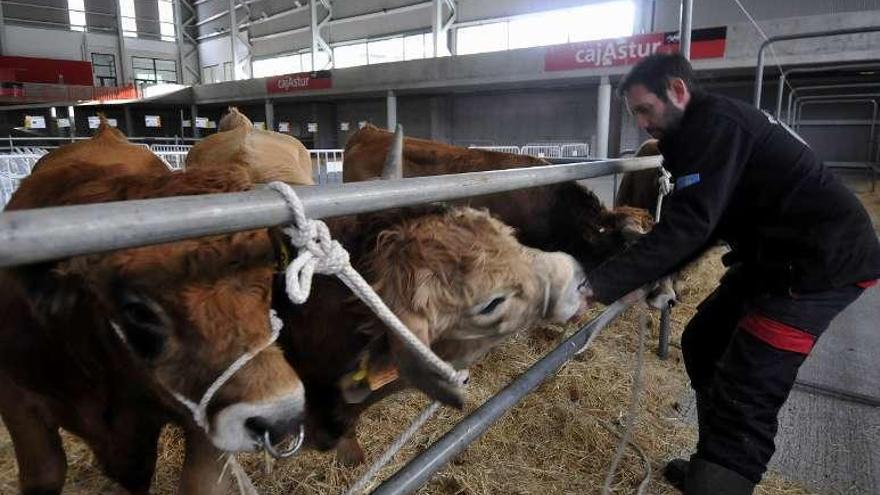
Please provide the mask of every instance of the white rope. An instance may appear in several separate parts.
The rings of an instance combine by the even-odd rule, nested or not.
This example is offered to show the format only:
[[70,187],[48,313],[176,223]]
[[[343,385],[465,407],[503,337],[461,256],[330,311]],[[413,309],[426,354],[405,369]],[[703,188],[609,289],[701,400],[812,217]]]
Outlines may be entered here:
[[674,186],[671,180],[672,176],[668,170],[661,166],[659,169],[660,175],[658,182],[659,192],[655,212],[655,222],[659,222],[660,220],[662,205],[664,197],[669,194],[674,190]]
[[285,275],[288,295],[294,304],[303,304],[307,299],[311,289],[311,281],[314,273],[335,275],[393,331],[407,348],[414,352],[432,367],[434,371],[450,383],[456,383],[456,370],[437,356],[407,328],[385,304],[372,288],[351,265],[347,251],[336,241],[331,238],[328,227],[324,222],[306,218],[303,206],[293,189],[283,182],[271,182],[267,186],[281,194],[294,216],[294,223],[280,230],[290,237],[292,243],[299,251],[298,255],[288,267]]
[[[398,436],[396,440],[391,444],[387,448],[382,454],[356,482],[346,491],[344,495],[355,495],[362,492],[367,485],[379,472],[384,466],[388,464],[391,460],[426,422],[432,418],[441,404],[440,402],[435,401],[430,404],[413,420],[408,428]],[[458,371],[458,384],[464,384],[467,380],[468,374],[467,370]]]
[[[627,416],[627,420],[623,435],[619,443],[603,484],[602,495],[608,495],[611,490],[611,484],[625,448],[629,444],[636,446],[629,441],[635,425],[639,409],[638,405],[642,387],[642,378],[644,363],[644,344],[647,327],[647,313],[642,313],[640,318],[637,359],[633,372],[633,382]],[[650,478],[650,465],[646,470],[646,477],[639,486],[638,495],[647,486],[647,482]]]
[[[741,11],[763,38],[765,41],[769,41],[769,37],[754,18],[740,1],[741,0],[733,0]],[[785,73],[778,60],[778,57],[773,46],[769,45],[769,50],[774,59],[774,63],[780,71],[780,74]],[[785,83],[792,92],[794,89],[790,82],[786,78]]]

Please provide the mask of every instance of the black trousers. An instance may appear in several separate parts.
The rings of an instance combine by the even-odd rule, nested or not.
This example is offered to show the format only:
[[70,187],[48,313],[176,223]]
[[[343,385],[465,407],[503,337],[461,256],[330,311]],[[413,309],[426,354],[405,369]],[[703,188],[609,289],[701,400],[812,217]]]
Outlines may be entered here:
[[860,296],[864,290],[857,286],[845,287],[824,292],[796,295],[778,293],[767,289],[760,276],[740,265],[728,270],[717,289],[701,303],[682,336],[682,349],[687,372],[701,404],[701,429],[695,457],[726,467],[758,484],[775,449],[774,438],[777,431],[777,416],[793,385],[799,368],[806,358],[816,340],[828,327],[833,318]]

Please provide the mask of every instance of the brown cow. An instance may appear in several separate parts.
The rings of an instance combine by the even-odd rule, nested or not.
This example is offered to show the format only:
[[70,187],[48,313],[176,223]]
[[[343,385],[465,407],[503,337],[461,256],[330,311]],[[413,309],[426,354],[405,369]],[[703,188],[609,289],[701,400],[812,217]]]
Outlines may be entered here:
[[[651,224],[650,215],[646,212],[630,208],[608,211],[593,193],[575,181],[472,198],[462,201],[472,206],[487,208],[505,223],[514,227],[520,241],[529,246],[546,251],[561,251],[571,254],[588,270],[622,249],[626,243],[647,231]],[[546,161],[536,157],[457,147],[422,139],[406,138],[403,151],[403,177],[413,177],[547,165]],[[343,174],[345,183],[373,179],[381,175],[385,157],[391,145],[392,133],[368,125],[350,137],[345,149]]]
[[[583,279],[583,271],[575,260],[564,253],[546,253],[520,245],[510,228],[483,212],[467,208],[430,207],[335,219],[328,223],[333,234],[351,253],[353,263],[402,321],[437,353],[458,368],[465,368],[507,337],[544,321],[563,322],[575,315],[582,303],[578,288]],[[438,380],[420,369],[415,359],[388,337],[382,323],[337,280],[324,277],[314,279],[313,297],[302,306],[292,305],[285,297],[281,279],[276,285],[274,306],[285,322],[282,346],[306,387],[307,409],[307,437],[312,445],[323,450],[334,447],[341,438],[339,457],[346,465],[360,462],[364,456],[354,436],[357,417],[369,405],[404,386],[401,380],[394,380],[399,372],[405,383],[414,384],[451,404],[461,404],[456,392],[438,387]]]
[[288,183],[306,185],[313,184],[311,159],[307,149],[296,138],[280,133],[254,128],[252,122],[234,107],[230,107],[228,113],[220,120],[219,132],[200,141],[188,152],[186,159],[186,169],[220,166],[227,166],[232,163],[245,166],[252,170],[254,182],[282,181]]
[[154,154],[149,150],[141,146],[132,145],[121,131],[110,126],[104,115],[100,115],[100,124],[94,136],[90,139],[69,144],[56,149],[41,158],[34,166],[34,172],[38,169],[42,172],[55,167],[63,167],[72,162],[87,162],[94,166],[113,166],[118,174],[157,173],[168,170],[167,166]]
[[[274,442],[299,429],[304,413],[304,388],[276,345],[258,354],[217,391],[207,411],[209,435],[193,424],[192,414],[171,396],[177,394],[197,403],[214,380],[239,356],[266,343],[271,334],[269,314],[275,251],[266,229],[98,254],[0,270],[0,315],[0,414],[14,442],[23,493],[60,493],[65,480],[66,460],[58,427],[74,432],[88,444],[107,475],[132,493],[147,493],[154,469],[158,436],[163,425],[171,420],[185,426],[188,444],[180,491],[207,494],[223,488],[217,485],[216,450],[253,450],[266,433]],[[247,190],[252,185],[247,171],[239,167],[172,174],[149,154],[135,154],[128,143],[112,143],[105,128],[95,139],[50,153],[21,184],[6,208],[10,210],[132,199]]]

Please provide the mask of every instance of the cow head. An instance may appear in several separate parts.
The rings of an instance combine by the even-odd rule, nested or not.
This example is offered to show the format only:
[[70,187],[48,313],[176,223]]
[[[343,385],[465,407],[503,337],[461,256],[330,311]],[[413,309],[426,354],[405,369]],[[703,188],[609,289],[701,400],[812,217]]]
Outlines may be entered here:
[[[243,354],[256,350],[269,340],[272,333],[269,318],[274,251],[266,231],[254,231],[113,252],[109,254],[77,257],[61,264],[56,271],[62,277],[78,280],[81,291],[91,301],[99,322],[108,329],[112,345],[122,349],[148,375],[148,380],[168,405],[180,409],[186,416],[191,414],[168,395],[176,394],[197,403],[219,375]],[[266,432],[276,442],[299,428],[304,410],[303,387],[279,349],[273,345],[259,353],[218,390],[207,409],[208,434],[215,447],[229,451],[251,450],[259,446]]]
[[[579,311],[582,301],[579,286],[585,278],[580,266],[569,254],[548,253],[525,247],[517,241],[511,229],[485,212],[472,209],[435,207],[432,212],[410,215],[385,225],[374,238],[373,247],[361,262],[370,281],[395,314],[424,342],[430,345],[441,357],[460,369],[472,364],[494,346],[512,334],[543,322],[565,322]],[[446,403],[460,404],[461,400],[395,340],[390,338],[388,349],[402,376],[409,382]],[[369,357],[372,362],[385,362],[381,354]]]

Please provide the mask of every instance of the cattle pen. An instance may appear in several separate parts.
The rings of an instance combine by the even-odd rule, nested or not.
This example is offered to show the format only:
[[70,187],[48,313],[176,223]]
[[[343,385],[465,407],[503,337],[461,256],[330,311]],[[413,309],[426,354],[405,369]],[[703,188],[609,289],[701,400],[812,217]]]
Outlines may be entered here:
[[[0,266],[10,266],[123,248],[154,244],[189,238],[285,224],[292,221],[288,207],[276,192],[267,189],[248,192],[145,200],[0,213]],[[519,169],[354,184],[295,188],[303,203],[308,217],[317,218],[372,211],[434,201],[442,201],[657,167],[661,164],[658,156],[576,163]],[[553,374],[576,353],[584,350],[600,330],[629,306],[617,301],[474,413],[468,416],[447,435],[373,493],[412,493],[455,455],[464,449],[524,396]]]

